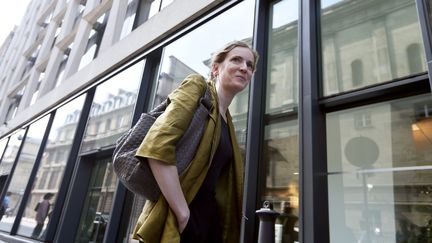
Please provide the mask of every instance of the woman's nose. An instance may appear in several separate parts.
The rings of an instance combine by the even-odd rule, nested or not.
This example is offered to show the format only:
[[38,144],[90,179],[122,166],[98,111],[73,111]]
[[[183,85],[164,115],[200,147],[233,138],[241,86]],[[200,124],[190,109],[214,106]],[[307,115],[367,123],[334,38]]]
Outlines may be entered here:
[[247,66],[246,62],[242,62],[240,65],[240,70],[245,71],[247,70]]

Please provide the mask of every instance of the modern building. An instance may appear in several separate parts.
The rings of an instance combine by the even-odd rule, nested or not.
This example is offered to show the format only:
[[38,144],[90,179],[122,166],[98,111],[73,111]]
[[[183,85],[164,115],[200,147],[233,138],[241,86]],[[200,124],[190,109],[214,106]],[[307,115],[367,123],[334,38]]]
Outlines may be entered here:
[[[141,114],[160,103],[190,72],[208,76],[210,54],[231,40],[245,40],[261,54],[251,85],[233,101],[230,107],[246,167],[241,241],[245,243],[258,242],[259,218],[255,212],[268,200],[278,214],[274,229],[276,243],[432,242],[432,51],[432,3],[427,0],[243,0],[32,0],[20,25],[14,29],[0,48],[0,199],[11,193],[9,207],[0,221],[0,241],[12,242],[132,242],[131,233],[146,199],[135,196],[120,184],[112,168],[112,155],[116,140],[136,122]],[[49,214],[40,233],[34,233],[36,207],[46,194],[53,194]]]

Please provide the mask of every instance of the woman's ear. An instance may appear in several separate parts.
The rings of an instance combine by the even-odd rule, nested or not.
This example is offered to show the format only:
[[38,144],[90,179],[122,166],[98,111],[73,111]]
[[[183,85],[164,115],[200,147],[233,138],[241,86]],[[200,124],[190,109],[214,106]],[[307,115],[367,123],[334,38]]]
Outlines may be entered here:
[[215,77],[218,75],[218,63],[217,65],[216,63],[212,65],[211,72],[212,76]]

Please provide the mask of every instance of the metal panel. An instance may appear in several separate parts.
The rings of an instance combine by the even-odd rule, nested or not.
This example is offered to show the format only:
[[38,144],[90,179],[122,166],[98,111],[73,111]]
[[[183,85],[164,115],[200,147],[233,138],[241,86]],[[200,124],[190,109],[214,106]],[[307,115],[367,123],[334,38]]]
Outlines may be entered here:
[[300,164],[300,229],[299,236],[300,242],[316,242],[325,243],[329,241],[327,186],[326,168],[325,117],[324,113],[320,110],[318,101],[320,96],[319,73],[319,52],[318,43],[319,39],[318,32],[318,16],[320,8],[320,1],[310,0],[300,1],[301,20],[300,25],[300,95],[299,104]]
[[[241,242],[256,242],[257,239],[258,219],[254,212],[259,208],[259,197],[261,189],[259,186],[260,182],[259,179],[264,177],[259,174],[266,171],[260,167],[264,125],[265,98],[266,90],[266,70],[264,57],[258,63],[254,78],[250,85],[250,92],[248,126],[246,148],[246,157],[244,190],[243,205],[244,217],[242,222],[241,235]],[[266,52],[268,17],[268,1],[256,0],[254,36],[253,43],[258,53],[264,56]]]

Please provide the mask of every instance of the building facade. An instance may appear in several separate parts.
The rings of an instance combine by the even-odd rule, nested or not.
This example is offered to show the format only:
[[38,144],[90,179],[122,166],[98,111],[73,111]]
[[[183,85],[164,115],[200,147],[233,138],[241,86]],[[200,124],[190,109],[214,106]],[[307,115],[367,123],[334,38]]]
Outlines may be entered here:
[[[258,240],[259,219],[255,212],[268,200],[279,214],[275,221],[275,243],[310,242],[432,242],[432,98],[431,94],[432,48],[431,36],[432,4],[426,0],[302,0],[243,0],[32,0],[20,25],[13,30],[0,49],[0,199],[10,194],[10,202],[0,222],[0,241],[13,242],[132,242],[131,233],[146,199],[135,196],[121,185],[113,171],[111,158],[116,140],[134,124],[142,113],[156,106],[189,74],[198,73],[208,77],[210,55],[228,41],[242,40],[251,44],[261,54],[251,85],[233,100],[230,109],[246,167],[241,242],[250,243]],[[35,234],[37,204],[47,195],[54,195],[42,231]]]

